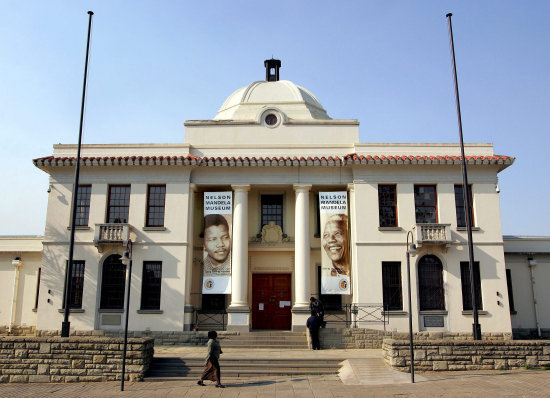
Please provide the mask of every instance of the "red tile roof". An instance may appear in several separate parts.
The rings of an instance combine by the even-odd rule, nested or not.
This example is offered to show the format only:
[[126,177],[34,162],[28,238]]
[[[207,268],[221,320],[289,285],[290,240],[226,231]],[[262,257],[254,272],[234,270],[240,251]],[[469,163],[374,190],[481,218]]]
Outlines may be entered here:
[[[164,165],[171,166],[199,166],[208,167],[225,166],[232,167],[277,166],[281,167],[304,166],[339,166],[383,164],[436,164],[451,165],[460,164],[461,156],[437,155],[359,155],[354,153],[343,156],[319,156],[298,157],[294,156],[266,157],[198,157],[190,154],[186,156],[135,156],[113,157],[81,157],[81,166],[160,166]],[[466,156],[467,163],[473,165],[498,165],[509,166],[514,162],[515,158],[501,155],[491,156]],[[51,156],[34,159],[33,163],[38,167],[51,167],[76,166],[76,157],[58,157]]]

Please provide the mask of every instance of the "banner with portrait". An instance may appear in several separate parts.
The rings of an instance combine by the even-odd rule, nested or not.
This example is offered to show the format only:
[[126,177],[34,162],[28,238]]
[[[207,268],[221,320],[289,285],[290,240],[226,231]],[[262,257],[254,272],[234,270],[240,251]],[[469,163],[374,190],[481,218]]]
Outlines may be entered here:
[[203,249],[203,273],[202,294],[231,294],[231,268],[232,198],[232,192],[204,192],[204,226]]
[[347,194],[346,190],[339,192],[320,192],[319,197],[321,245],[321,263],[322,267],[321,278],[321,294],[350,294],[350,264],[348,228],[348,217]]

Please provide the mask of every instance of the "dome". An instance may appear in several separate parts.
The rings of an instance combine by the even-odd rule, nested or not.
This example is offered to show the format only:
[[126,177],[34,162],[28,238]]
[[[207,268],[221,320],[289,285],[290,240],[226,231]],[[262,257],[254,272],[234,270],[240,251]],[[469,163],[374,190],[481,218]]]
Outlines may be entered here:
[[275,109],[284,114],[286,119],[293,120],[330,119],[320,102],[310,91],[287,80],[281,80],[277,81],[260,81],[254,82],[247,86],[240,88],[231,94],[222,105],[214,119],[215,120],[259,120],[260,115],[267,109]]

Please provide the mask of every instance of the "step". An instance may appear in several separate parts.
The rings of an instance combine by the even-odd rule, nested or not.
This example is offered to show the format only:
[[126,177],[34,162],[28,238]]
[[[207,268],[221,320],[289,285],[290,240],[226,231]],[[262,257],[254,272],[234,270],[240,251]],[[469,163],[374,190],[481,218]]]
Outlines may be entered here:
[[[326,375],[336,375],[340,369],[342,359],[334,358],[252,358],[225,358],[220,361],[223,377],[281,376]],[[204,370],[204,358],[159,357],[155,357],[145,379],[147,381],[198,379]]]

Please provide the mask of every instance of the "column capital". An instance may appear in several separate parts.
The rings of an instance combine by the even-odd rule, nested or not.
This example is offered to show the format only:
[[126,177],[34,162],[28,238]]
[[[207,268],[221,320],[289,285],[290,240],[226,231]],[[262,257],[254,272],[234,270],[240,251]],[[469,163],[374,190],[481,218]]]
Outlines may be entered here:
[[299,184],[293,184],[293,189],[297,191],[300,190],[304,190],[308,191],[312,188],[312,184],[303,184],[297,183]]
[[347,188],[350,192],[355,190],[355,183],[348,183]]
[[251,187],[250,184],[232,184],[231,186],[234,191],[249,191]]
[[190,183],[189,186],[189,190],[193,192],[196,192],[198,188],[197,184],[193,183]]

